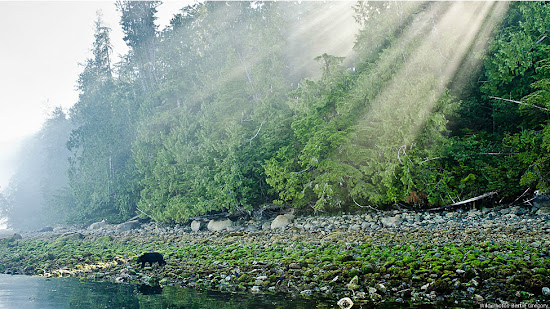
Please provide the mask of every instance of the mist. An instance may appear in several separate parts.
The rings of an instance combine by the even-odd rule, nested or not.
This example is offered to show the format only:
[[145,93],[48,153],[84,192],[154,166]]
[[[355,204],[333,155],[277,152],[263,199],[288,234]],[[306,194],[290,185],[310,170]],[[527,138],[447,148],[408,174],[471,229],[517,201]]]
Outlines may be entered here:
[[63,214],[55,209],[53,197],[56,193],[68,185],[67,178],[68,161],[69,153],[66,147],[66,143],[71,130],[69,121],[61,108],[56,108],[50,114],[40,131],[22,141],[14,160],[14,175],[10,178],[9,185],[2,192],[3,197],[0,203],[0,207],[4,211],[3,228],[9,226],[18,230],[34,230],[63,221]]
[[426,190],[425,180],[414,178],[411,155],[415,153],[417,162],[429,160],[446,144],[449,133],[448,123],[457,113],[462,95],[470,92],[472,81],[479,73],[492,36],[509,7],[506,2],[262,2],[206,2],[185,6],[162,31],[156,22],[158,2],[125,2],[120,6],[121,26],[129,53],[118,58],[112,57],[111,30],[99,17],[95,25],[94,42],[90,42],[92,56],[87,60],[77,81],[78,100],[66,116],[60,109],[45,125],[40,132],[27,141],[18,155],[15,174],[5,192],[4,210],[13,226],[31,228],[69,222],[88,223],[104,219],[119,222],[138,214],[159,221],[176,221],[211,212],[248,210],[272,202],[319,210],[354,206],[358,202],[388,204],[405,200],[411,191]]

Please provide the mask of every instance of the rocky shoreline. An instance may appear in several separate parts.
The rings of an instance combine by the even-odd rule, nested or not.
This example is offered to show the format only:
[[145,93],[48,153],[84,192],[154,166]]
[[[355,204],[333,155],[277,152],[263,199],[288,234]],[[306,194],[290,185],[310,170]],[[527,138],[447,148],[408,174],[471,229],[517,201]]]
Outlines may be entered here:
[[[132,222],[116,225],[99,222],[87,228],[61,227],[41,232],[25,233],[0,240],[0,272],[8,274],[27,274],[49,276],[72,276],[84,279],[166,286],[171,285],[203,289],[250,293],[284,293],[297,297],[330,298],[336,301],[348,298],[338,306],[345,308],[352,302],[359,305],[386,302],[409,303],[439,303],[463,305],[527,303],[550,307],[550,210],[548,206],[513,207],[421,213],[395,211],[333,216],[306,216],[280,215],[274,219],[240,221],[222,220],[170,226],[161,224]],[[168,263],[165,267],[152,266],[141,269],[136,263],[137,256],[150,250],[162,253]]]

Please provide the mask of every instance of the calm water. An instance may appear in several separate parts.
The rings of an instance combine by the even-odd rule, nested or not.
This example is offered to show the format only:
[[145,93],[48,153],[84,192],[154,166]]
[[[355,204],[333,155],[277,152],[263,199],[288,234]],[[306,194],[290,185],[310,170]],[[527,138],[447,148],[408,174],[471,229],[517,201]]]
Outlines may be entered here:
[[[127,309],[136,308],[175,309],[179,308],[194,309],[268,309],[276,308],[285,309],[308,309],[337,308],[336,299],[322,301],[318,300],[298,299],[283,296],[267,295],[237,294],[214,292],[202,292],[190,289],[175,287],[155,288],[125,284],[117,284],[105,282],[82,282],[74,278],[46,279],[41,277],[27,276],[14,276],[0,274],[0,309],[38,308],[43,309],[78,308]],[[388,303],[374,305],[357,305],[352,308],[372,309],[437,308],[468,308],[467,306],[425,305],[420,305],[411,306],[406,304]]]
[[155,290],[150,288],[133,285],[101,282],[81,282],[74,278],[48,279],[39,277],[0,275],[0,309],[23,308],[57,309],[62,308],[179,308],[199,309],[206,308],[222,309],[253,308],[257,309],[272,308],[336,308],[335,301],[327,302],[272,296],[260,296],[224,293],[210,292],[200,292],[190,289],[171,287]]

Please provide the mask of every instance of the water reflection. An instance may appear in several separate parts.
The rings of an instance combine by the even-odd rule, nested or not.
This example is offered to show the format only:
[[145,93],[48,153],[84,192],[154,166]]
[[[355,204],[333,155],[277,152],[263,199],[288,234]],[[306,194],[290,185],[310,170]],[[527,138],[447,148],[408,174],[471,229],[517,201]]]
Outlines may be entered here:
[[235,294],[215,292],[201,292],[189,289],[174,287],[156,288],[123,284],[118,284],[102,282],[81,282],[76,279],[70,278],[54,279],[50,280],[39,277],[0,275],[0,308],[127,308],[165,308],[208,309],[213,308],[226,309],[248,308],[252,309],[285,308],[295,309],[318,308],[331,308],[336,304],[316,300],[294,299],[282,296],[264,295]]
[[146,295],[151,295],[162,294],[163,289],[159,286],[152,286],[141,284],[142,285],[138,285],[137,289],[139,294]]

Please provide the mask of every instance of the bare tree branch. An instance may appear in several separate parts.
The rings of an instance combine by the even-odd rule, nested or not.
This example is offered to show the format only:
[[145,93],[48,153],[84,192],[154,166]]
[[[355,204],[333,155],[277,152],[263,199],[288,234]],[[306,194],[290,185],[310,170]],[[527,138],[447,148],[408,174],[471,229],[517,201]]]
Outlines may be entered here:
[[265,118],[261,123],[259,128],[256,133],[253,137],[249,139],[250,143],[254,138],[256,138],[260,131],[262,127],[264,122],[265,122]]
[[550,111],[549,109],[535,105],[528,104],[523,102],[509,99],[506,99],[498,97],[490,96],[489,98],[500,100],[501,100],[518,104],[523,105],[524,105],[542,110],[546,111],[546,112]]
[[357,203],[353,197],[352,198],[353,201],[358,207],[363,208],[369,208],[377,212],[381,212],[380,210],[373,207],[369,205],[364,206]]
[[468,203],[474,202],[497,194],[498,193],[497,191],[493,191],[493,192],[486,193],[479,196],[475,197],[462,201],[451,204],[444,206],[436,208],[427,209],[427,211],[436,211],[453,207],[464,205]]

